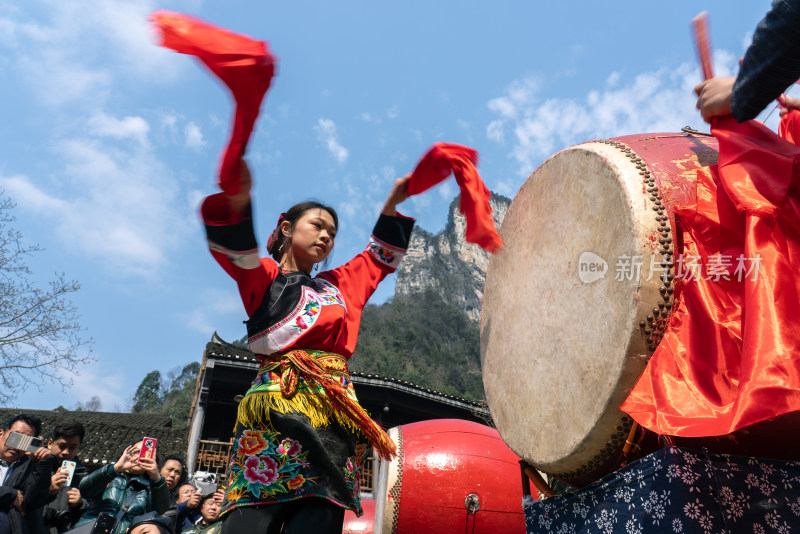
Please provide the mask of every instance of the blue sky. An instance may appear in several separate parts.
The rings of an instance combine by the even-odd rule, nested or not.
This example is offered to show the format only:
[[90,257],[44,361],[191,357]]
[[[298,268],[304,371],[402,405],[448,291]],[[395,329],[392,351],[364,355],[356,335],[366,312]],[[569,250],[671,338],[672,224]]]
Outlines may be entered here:
[[[92,0],[29,0],[0,3],[0,187],[16,201],[17,228],[45,249],[30,262],[43,285],[56,271],[83,284],[74,299],[93,344],[94,363],[69,374],[74,385],[64,391],[51,383],[19,393],[16,406],[31,408],[73,407],[97,394],[107,410],[126,410],[136,387],[150,369],[168,370],[199,359],[214,330],[230,341],[244,335],[243,313],[234,285],[208,255],[197,211],[201,197],[214,192],[214,171],[229,128],[231,105],[227,92],[191,58],[155,46],[146,15],[160,8],[192,14],[219,25],[268,41],[280,63],[248,154],[254,174],[257,235],[268,236],[280,211],[311,196],[336,206],[342,219],[332,264],[343,263],[362,249],[393,179],[408,172],[431,144],[442,140],[470,145],[481,153],[480,171],[489,188],[511,197],[536,166],[559,149],[591,139],[652,131],[675,131],[686,124],[703,129],[691,90],[700,79],[688,22],[701,10],[709,11],[717,74],[731,74],[770,2],[766,0],[643,2],[428,1],[384,2],[349,1],[331,2]],[[456,188],[449,183],[407,202],[401,209],[428,231],[440,230]],[[390,280],[373,301],[392,296]]]

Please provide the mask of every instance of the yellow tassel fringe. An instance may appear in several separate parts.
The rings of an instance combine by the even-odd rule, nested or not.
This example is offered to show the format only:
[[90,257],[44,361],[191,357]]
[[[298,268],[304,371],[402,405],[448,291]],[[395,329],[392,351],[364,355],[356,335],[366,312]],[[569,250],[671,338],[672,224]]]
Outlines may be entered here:
[[363,433],[359,427],[348,417],[340,411],[335,409],[327,397],[316,394],[297,392],[290,398],[286,398],[279,392],[257,392],[247,395],[238,405],[237,422],[248,427],[255,427],[260,424],[269,423],[269,408],[282,414],[293,413],[300,413],[308,417],[312,425],[318,428],[328,426],[332,418],[351,432]]

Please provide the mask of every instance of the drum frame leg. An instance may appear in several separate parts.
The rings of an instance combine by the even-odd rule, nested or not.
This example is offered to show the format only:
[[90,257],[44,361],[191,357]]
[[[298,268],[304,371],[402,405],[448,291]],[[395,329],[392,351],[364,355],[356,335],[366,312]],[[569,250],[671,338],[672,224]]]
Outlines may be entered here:
[[545,499],[555,496],[556,494],[539,473],[539,472],[522,459],[520,462],[523,497],[531,496],[530,482],[533,482],[539,494],[539,499],[543,495]]

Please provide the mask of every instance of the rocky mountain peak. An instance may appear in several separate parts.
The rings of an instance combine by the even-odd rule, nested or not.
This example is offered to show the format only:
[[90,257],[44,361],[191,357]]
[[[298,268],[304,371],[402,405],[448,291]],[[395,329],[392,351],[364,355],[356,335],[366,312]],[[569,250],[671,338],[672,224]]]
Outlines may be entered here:
[[[414,229],[407,255],[398,269],[396,288],[396,295],[410,296],[431,290],[440,296],[444,301],[464,310],[468,317],[475,323],[479,322],[485,275],[489,260],[489,254],[476,245],[467,243],[465,239],[466,219],[458,209],[460,197],[456,197],[450,205],[446,226],[440,233],[433,235],[419,228]],[[498,229],[512,200],[493,192],[490,200],[495,224]]]

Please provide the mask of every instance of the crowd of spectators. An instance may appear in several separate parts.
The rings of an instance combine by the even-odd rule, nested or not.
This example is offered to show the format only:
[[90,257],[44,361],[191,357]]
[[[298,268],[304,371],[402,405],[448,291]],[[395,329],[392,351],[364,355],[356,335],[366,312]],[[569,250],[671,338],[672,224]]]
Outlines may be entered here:
[[[105,525],[111,525],[113,534],[181,534],[216,534],[222,526],[218,519],[223,498],[223,491],[202,491],[188,480],[185,462],[178,456],[150,459],[140,458],[141,438],[127,445],[114,464],[108,464],[90,473],[78,460],[85,433],[83,425],[76,421],[64,421],[56,425],[46,444],[24,438],[24,436],[35,438],[41,434],[41,421],[32,415],[19,414],[3,422],[0,431],[0,534],[55,534],[66,532],[77,534],[92,534]],[[75,466],[71,476],[65,466],[74,461]],[[13,433],[22,434],[22,442],[17,435],[8,442]]]

